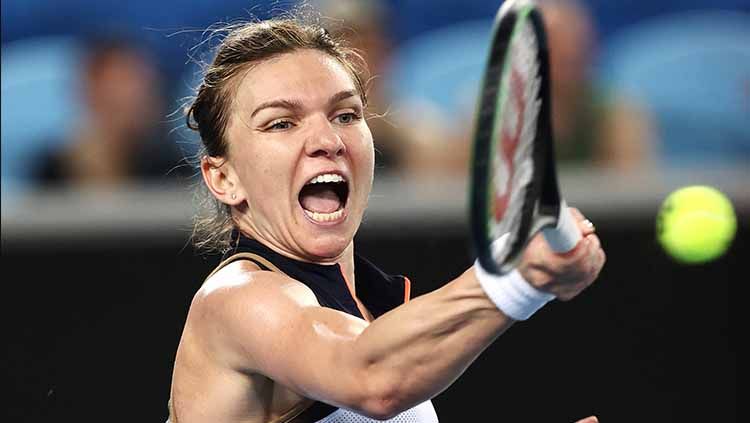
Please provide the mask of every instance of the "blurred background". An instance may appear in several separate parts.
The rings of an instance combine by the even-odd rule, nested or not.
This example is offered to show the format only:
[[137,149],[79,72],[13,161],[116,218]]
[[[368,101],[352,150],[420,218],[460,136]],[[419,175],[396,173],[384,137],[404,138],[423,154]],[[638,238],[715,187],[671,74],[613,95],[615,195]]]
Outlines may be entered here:
[[[503,335],[454,385],[434,400],[441,421],[489,420],[565,422],[596,413],[603,422],[662,421],[737,421],[737,295],[741,279],[740,260],[749,258],[750,186],[750,7],[746,0],[665,0],[661,1],[551,0],[541,3],[550,39],[554,121],[562,189],[569,203],[581,209],[596,225],[609,259],[598,283],[571,303],[555,303]],[[195,254],[189,243],[196,171],[193,164],[199,140],[184,127],[182,108],[200,79],[200,62],[211,60],[210,28],[217,23],[272,16],[295,6],[294,2],[235,0],[215,1],[6,0],[2,2],[2,254],[6,326],[2,365],[4,385],[10,390],[3,421],[165,421],[171,368],[190,299],[219,258]],[[320,1],[309,2],[325,16],[322,22],[362,50],[372,70],[370,120],[377,148],[376,181],[368,214],[357,237],[358,249],[390,272],[410,275],[417,296],[437,288],[472,263],[466,216],[466,171],[474,106],[498,0]],[[739,232],[726,255],[705,265],[682,266],[664,254],[655,240],[654,225],[660,203],[674,188],[692,184],[712,184],[730,197],[738,215]]]

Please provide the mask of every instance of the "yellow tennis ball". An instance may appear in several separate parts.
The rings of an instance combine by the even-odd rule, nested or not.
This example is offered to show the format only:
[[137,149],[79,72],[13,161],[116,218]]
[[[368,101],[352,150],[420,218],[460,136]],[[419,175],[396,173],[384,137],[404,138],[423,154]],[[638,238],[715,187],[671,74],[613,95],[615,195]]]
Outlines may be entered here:
[[657,237],[660,243],[667,253],[679,262],[692,264],[708,262],[724,254],[733,240],[736,230],[736,217],[731,203],[725,195],[716,189],[708,186],[689,186],[674,191],[664,200],[657,218]]

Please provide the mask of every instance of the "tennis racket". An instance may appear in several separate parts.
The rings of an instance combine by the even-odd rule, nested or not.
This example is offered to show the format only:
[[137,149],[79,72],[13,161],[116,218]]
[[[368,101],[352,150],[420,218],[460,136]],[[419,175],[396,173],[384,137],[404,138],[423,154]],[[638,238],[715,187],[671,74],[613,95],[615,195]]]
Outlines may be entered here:
[[546,36],[541,15],[532,0],[506,0],[499,10],[494,22],[491,45],[482,85],[475,122],[470,195],[470,223],[475,251],[482,267],[491,273],[504,274],[512,270],[528,242],[537,232],[542,231],[551,249],[560,253],[572,250],[581,238],[580,232],[561,195],[557,181],[551,119],[550,85]]

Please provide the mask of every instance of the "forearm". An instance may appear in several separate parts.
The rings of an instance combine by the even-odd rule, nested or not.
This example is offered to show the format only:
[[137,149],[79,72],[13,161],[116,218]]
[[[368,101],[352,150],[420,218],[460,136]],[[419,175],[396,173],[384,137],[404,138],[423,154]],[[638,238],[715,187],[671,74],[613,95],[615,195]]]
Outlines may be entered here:
[[366,373],[370,383],[388,393],[389,399],[408,406],[421,402],[438,394],[450,385],[476,358],[486,347],[514,322],[501,313],[487,297],[477,281],[472,268],[458,278],[440,289],[419,297],[375,320],[356,338],[353,355],[358,364],[367,368]]

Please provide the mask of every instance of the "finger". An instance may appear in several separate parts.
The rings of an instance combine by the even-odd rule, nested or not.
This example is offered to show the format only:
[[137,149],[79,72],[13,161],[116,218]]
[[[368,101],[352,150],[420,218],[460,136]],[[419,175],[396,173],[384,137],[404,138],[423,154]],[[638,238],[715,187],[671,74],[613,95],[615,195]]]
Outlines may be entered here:
[[584,237],[589,234],[595,232],[595,228],[592,222],[588,219],[581,213],[579,209],[573,207],[569,207],[569,211],[574,217],[578,226],[582,233],[583,238]]
[[596,229],[593,223],[588,219],[584,219],[583,221],[579,222],[579,226],[581,229],[583,236],[585,236],[593,233],[597,230]]
[[588,235],[584,238],[589,242],[590,248],[591,253],[598,251],[597,250],[601,249],[601,242],[597,235],[596,235],[592,233]]
[[582,419],[576,422],[577,423],[598,423],[598,418],[595,416],[589,416],[589,417]]
[[574,249],[569,252],[562,254],[558,254],[561,260],[571,264],[576,262],[589,260],[593,256],[596,249],[600,248],[600,242],[597,236],[593,234],[588,234],[579,242]]
[[591,282],[595,279],[601,269],[603,262],[601,262],[603,250],[602,251],[600,239],[596,235],[592,234],[585,238],[587,241],[589,246],[588,251],[589,254],[588,259],[589,257],[588,265],[589,263],[588,271],[592,278]]
[[591,221],[587,219],[584,219],[578,222],[578,226],[582,233],[583,238],[584,237],[595,232],[595,227]]
[[583,220],[585,220],[585,216],[580,212],[580,210],[574,207],[568,207],[569,210],[572,216],[579,222]]
[[597,275],[602,270],[606,261],[606,255],[603,250],[599,249],[597,256]]
[[602,249],[596,249],[591,258],[591,266],[589,272],[589,278],[588,285],[592,284],[597,280],[606,260],[606,255]]
[[592,234],[587,237],[587,239],[590,239],[591,247],[591,251],[595,258],[596,270],[597,274],[601,270],[606,260],[606,255],[601,245],[601,242],[598,236]]

